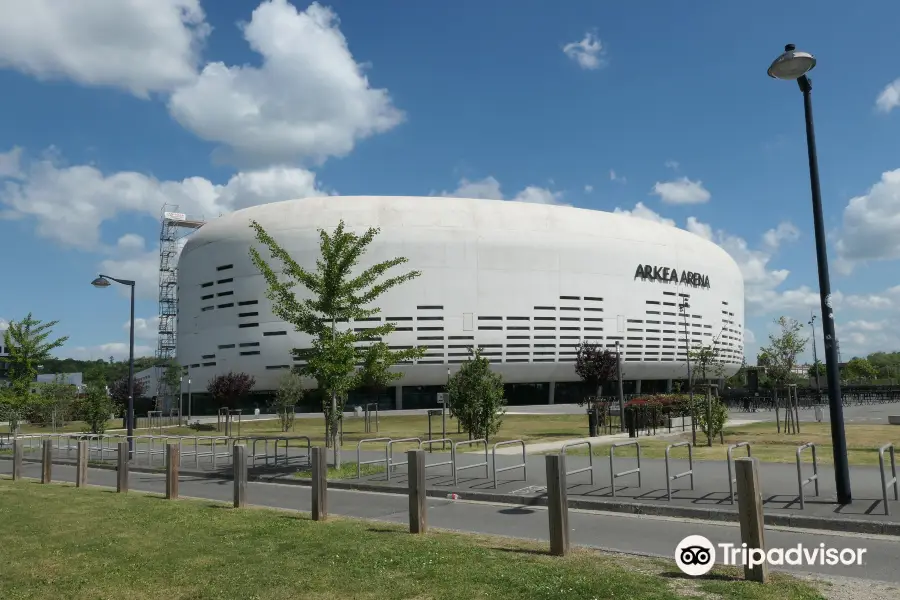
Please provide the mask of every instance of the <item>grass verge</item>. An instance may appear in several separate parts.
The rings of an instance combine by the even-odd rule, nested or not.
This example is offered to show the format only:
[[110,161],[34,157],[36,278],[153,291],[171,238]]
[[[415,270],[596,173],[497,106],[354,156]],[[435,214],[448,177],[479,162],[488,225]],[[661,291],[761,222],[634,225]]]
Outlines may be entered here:
[[415,537],[396,526],[345,519],[317,523],[300,514],[260,509],[238,510],[205,501],[166,502],[159,497],[140,494],[118,495],[110,491],[0,480],[0,535],[4,541],[4,567],[0,573],[0,597],[34,600],[48,598],[141,600],[160,598],[201,600],[248,599],[388,599],[393,600],[460,599],[612,599],[670,600],[704,597],[707,589],[721,600],[818,600],[823,597],[809,584],[780,574],[767,587],[739,580],[735,570],[716,570],[707,579],[686,579],[675,573],[672,561],[651,560],[579,550],[563,559],[545,556],[542,545],[497,538],[437,532]]
[[[723,433],[724,445],[714,438],[712,447],[706,447],[706,436],[699,430],[697,436],[698,445],[693,448],[694,460],[725,460],[727,446],[741,442],[750,442],[753,456],[764,462],[791,463],[796,462],[796,450],[799,445],[809,442],[817,443],[817,458],[821,465],[833,465],[830,423],[801,423],[801,434],[778,433],[774,422],[750,424],[727,428]],[[845,428],[848,450],[848,458],[851,465],[878,465],[878,448],[891,441],[900,447],[900,427],[888,425],[846,424]],[[663,439],[639,438],[643,458],[663,459],[668,444],[691,440],[691,434],[689,430],[685,433]],[[616,448],[616,456],[635,456],[633,447]],[[609,456],[609,444],[595,446],[594,455]],[[686,458],[688,451],[684,448],[672,449],[671,458]],[[576,448],[566,454],[586,455],[588,450]],[[746,456],[746,449],[741,448],[734,451],[733,456]],[[804,456],[805,461],[811,460],[807,452]]]
[[[327,479],[353,479],[357,478],[357,462],[343,462],[340,469],[336,469],[333,467],[328,467]],[[386,469],[383,465],[371,464],[365,464],[360,466],[360,473],[363,477],[377,474],[384,473]],[[309,478],[312,473],[308,470],[303,470],[294,474],[294,477],[301,478]]]

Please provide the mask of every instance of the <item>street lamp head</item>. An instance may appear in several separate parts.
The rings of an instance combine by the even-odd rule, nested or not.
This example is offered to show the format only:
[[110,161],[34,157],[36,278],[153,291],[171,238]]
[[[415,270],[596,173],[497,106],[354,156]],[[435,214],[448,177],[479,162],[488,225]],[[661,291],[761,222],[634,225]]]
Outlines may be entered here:
[[111,285],[108,279],[102,276],[98,276],[98,277],[94,279],[91,283],[94,287],[101,288],[105,288]]
[[767,72],[770,77],[785,80],[796,80],[803,76],[815,67],[816,63],[816,59],[812,54],[801,51],[797,51],[793,44],[789,44],[785,46],[785,51],[773,61]]

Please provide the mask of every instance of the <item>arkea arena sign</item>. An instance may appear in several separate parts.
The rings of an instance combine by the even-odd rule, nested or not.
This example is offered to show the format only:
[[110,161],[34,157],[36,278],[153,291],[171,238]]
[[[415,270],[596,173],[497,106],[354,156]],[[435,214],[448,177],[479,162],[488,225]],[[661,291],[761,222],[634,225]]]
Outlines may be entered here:
[[710,288],[710,281],[708,276],[703,274],[684,270],[679,277],[678,270],[673,268],[639,264],[634,275],[635,279],[639,278],[643,280],[656,281],[667,283],[683,284],[695,287]]

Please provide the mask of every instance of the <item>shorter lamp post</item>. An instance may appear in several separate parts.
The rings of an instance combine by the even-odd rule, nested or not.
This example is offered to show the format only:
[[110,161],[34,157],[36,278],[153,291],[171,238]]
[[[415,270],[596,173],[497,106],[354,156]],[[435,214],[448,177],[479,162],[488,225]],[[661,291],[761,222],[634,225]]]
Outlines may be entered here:
[[134,308],[135,304],[135,281],[120,279],[100,274],[91,283],[94,287],[101,288],[106,288],[110,286],[110,280],[130,287],[130,324],[129,357],[128,398],[127,404],[126,423],[126,429],[129,448],[129,460],[133,460],[134,446],[134,400],[133,396],[134,388],[134,336],[135,312]]

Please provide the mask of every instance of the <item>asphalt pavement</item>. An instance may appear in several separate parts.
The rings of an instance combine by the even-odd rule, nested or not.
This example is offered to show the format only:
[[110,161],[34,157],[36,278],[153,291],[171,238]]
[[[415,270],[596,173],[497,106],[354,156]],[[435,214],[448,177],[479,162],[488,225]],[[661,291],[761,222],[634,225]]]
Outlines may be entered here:
[[[671,558],[677,543],[689,535],[702,535],[715,544],[726,543],[741,545],[738,525],[594,511],[569,510],[570,538],[573,544],[628,553]],[[807,565],[778,567],[787,571],[900,583],[900,571],[896,567],[900,558],[900,539],[886,536],[850,534],[767,527],[766,543],[769,548],[787,548],[802,544],[808,548],[816,547],[866,549],[863,564],[847,566]],[[548,522],[546,510],[541,507],[521,506],[429,498],[427,502],[429,525],[434,528],[543,541],[548,541]],[[328,507],[332,514],[401,524],[408,523],[408,499],[403,495],[331,489],[329,493]],[[248,503],[257,505],[290,510],[308,511],[311,501],[309,488],[301,486],[250,482],[248,486]],[[228,502],[232,500],[233,489],[231,481],[189,477],[180,477],[181,496]],[[131,490],[162,494],[164,488],[164,477],[156,474],[131,473]],[[89,469],[88,484],[114,488],[116,473],[110,470]],[[54,465],[54,479],[70,482],[74,480],[74,467]],[[25,477],[38,477],[39,463],[25,463]],[[0,461],[0,474],[10,474],[12,461]],[[80,493],[74,487],[70,493]],[[719,551],[717,561],[722,562]]]

